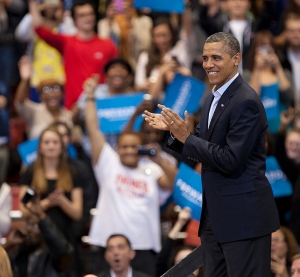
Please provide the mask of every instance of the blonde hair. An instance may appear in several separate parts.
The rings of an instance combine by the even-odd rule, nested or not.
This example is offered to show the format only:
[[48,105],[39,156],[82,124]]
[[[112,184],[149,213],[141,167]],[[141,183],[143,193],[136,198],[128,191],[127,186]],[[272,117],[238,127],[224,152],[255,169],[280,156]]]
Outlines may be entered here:
[[44,169],[43,156],[40,150],[42,140],[45,133],[50,131],[56,134],[59,138],[62,149],[61,155],[60,155],[57,169],[58,173],[58,177],[56,183],[56,188],[62,189],[65,192],[70,192],[73,187],[73,183],[70,169],[68,164],[67,157],[66,149],[64,149],[63,141],[61,136],[57,129],[53,127],[48,127],[41,133],[39,143],[38,149],[37,158],[33,166],[33,177],[31,185],[33,189],[35,189],[42,193],[47,191],[48,187]]
[[292,257],[292,262],[294,262],[296,260],[300,259],[300,254],[297,254]]
[[4,248],[0,246],[0,277],[13,277],[10,261],[6,252]]

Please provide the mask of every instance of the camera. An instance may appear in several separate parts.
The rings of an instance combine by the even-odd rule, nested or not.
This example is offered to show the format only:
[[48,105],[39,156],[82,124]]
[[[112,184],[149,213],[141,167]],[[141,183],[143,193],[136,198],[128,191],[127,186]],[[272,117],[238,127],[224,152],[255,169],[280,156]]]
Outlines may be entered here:
[[27,204],[30,200],[31,201],[35,194],[34,190],[30,189],[32,188],[28,188],[27,187],[26,192],[25,194],[21,200],[21,201],[23,204]]
[[143,156],[155,156],[156,154],[156,149],[152,148],[148,148],[144,146],[142,146],[138,148],[138,155]]

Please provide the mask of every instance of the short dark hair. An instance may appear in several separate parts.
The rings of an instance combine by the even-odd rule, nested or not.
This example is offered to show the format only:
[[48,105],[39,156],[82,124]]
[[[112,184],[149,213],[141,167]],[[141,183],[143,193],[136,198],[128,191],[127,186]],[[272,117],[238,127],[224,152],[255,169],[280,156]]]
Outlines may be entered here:
[[89,4],[93,9],[95,16],[96,14],[95,6],[88,0],[78,0],[72,5],[71,10],[71,15],[73,20],[75,20],[75,9],[78,7],[83,6],[87,4]]
[[229,53],[232,56],[240,52],[240,45],[238,40],[232,35],[228,33],[222,32],[218,32],[208,37],[205,42],[206,43],[223,42],[224,44],[225,51]]
[[125,239],[126,242],[130,249],[132,249],[130,240],[124,235],[122,234],[112,234],[112,236],[111,234],[107,240],[106,245],[107,247],[108,242],[113,238],[117,237],[121,237]]
[[127,62],[124,58],[120,57],[117,57],[113,59],[109,61],[109,62],[105,64],[104,68],[104,72],[107,74],[108,70],[109,72],[110,67],[116,64],[118,64],[123,65],[126,69],[128,73],[129,74],[133,75],[134,73],[132,68],[128,61]]
[[122,132],[118,137],[117,141],[117,145],[119,145],[119,143],[122,137],[126,135],[133,135],[139,138],[142,144],[142,138],[140,133],[139,132],[131,131],[124,131],[126,132]]

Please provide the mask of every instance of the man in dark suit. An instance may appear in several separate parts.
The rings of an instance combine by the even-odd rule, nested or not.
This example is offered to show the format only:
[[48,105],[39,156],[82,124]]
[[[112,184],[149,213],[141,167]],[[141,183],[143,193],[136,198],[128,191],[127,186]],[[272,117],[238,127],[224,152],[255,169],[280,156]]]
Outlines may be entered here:
[[161,105],[162,110],[161,114],[154,114],[146,111],[144,116],[151,126],[158,129],[170,130],[170,135],[167,143],[171,148],[175,149],[191,160],[202,163],[203,203],[199,233],[201,239],[203,250],[205,277],[219,277],[223,276],[236,277],[258,276],[262,277],[270,275],[271,233],[279,228],[279,220],[271,188],[265,176],[265,160],[266,156],[265,141],[265,133],[267,129],[267,121],[264,109],[259,97],[253,89],[247,85],[237,71],[241,58],[239,42],[232,35],[225,33],[216,33],[208,38],[205,43],[203,53],[203,66],[206,72],[210,83],[214,85],[213,91],[205,101],[200,122],[196,129],[195,136],[189,133],[189,117],[185,111],[185,119],[180,118],[173,110]]
[[131,244],[127,237],[123,235],[119,234],[114,234],[108,238],[106,247],[105,252],[105,258],[110,266],[110,270],[102,272],[97,276],[102,277],[150,277],[150,276],[132,269],[130,265],[131,260],[135,257],[135,251],[131,248]]

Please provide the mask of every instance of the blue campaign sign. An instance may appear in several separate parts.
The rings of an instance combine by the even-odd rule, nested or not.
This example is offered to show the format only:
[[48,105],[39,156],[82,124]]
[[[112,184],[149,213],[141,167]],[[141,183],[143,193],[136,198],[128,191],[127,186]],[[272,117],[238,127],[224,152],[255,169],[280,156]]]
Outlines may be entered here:
[[202,208],[202,186],[201,175],[184,163],[181,163],[179,167],[178,173],[175,182],[173,196],[174,202],[182,208],[187,207],[191,208],[192,211],[191,216],[194,219],[199,221],[200,216]]
[[280,107],[279,103],[280,101],[279,94],[279,90],[278,83],[275,84],[267,86],[261,86],[261,93],[260,97],[265,109],[268,121],[269,120],[271,120],[278,119],[280,115]]
[[[17,150],[20,156],[23,163],[27,166],[31,164],[36,160],[37,156],[37,152],[39,141],[38,137],[34,139],[28,140],[18,145]],[[74,145],[70,144],[71,145],[68,145],[67,151],[70,158],[77,158],[78,156],[77,150],[76,149]]]
[[189,114],[196,112],[199,107],[200,101],[204,94],[206,87],[204,83],[192,77],[183,76],[177,73],[172,83],[167,87],[165,101],[164,99],[163,105],[170,108],[176,112],[179,116],[184,117],[184,111],[187,110]]
[[171,12],[182,13],[184,10],[185,9],[184,0],[162,0],[164,1],[158,0],[135,0],[134,3],[135,8],[139,9],[148,8],[154,11],[167,12]]
[[29,165],[35,161],[37,156],[37,152],[39,140],[40,139],[36,138],[34,139],[28,140],[18,145],[17,149],[23,163],[28,166]]
[[281,197],[288,196],[292,195],[293,192],[291,183],[287,180],[278,163],[275,157],[273,156],[269,156],[266,160],[266,176],[270,183],[273,191],[274,197]]
[[[136,108],[144,99],[144,93],[132,93],[134,94],[129,94],[102,99],[97,99],[96,102],[97,110],[97,114],[99,122],[99,127],[104,134],[111,133],[117,133],[115,134],[121,133],[126,124],[136,109]],[[139,117],[135,125],[140,125],[143,119],[142,117]]]

